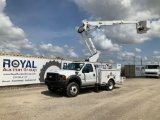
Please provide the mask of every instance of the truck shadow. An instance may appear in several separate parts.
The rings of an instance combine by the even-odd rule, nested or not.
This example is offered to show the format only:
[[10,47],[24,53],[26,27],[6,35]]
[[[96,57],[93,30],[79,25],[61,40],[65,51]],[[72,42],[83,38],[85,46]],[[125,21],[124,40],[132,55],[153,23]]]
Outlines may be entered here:
[[152,78],[155,79],[159,79],[160,77],[154,76],[151,76],[147,77],[144,78],[148,79]]
[[[66,91],[64,90],[59,90],[56,92],[51,92],[47,90],[46,91],[42,91],[41,94],[51,97],[62,97],[71,98],[66,95]],[[94,92],[94,89],[92,88],[84,88],[86,89],[83,88],[81,89],[80,90],[79,95],[84,94],[88,94]]]
[[[54,93],[47,90],[43,91],[42,90],[41,94],[51,97],[62,97],[71,98],[66,95],[66,91],[64,90],[59,90],[56,92],[54,92]],[[95,89],[93,88],[81,88],[79,94],[80,95],[92,93],[95,93]],[[107,92],[106,89],[105,91],[103,87],[100,87],[98,91],[98,93],[103,92]],[[121,87],[115,86],[113,90],[115,89],[119,89]]]
[[51,97],[67,97],[67,96],[64,90],[59,90],[56,92],[51,92],[47,90],[46,91],[42,91],[41,94]]
[[113,90],[116,89],[122,88],[118,86],[115,86]]

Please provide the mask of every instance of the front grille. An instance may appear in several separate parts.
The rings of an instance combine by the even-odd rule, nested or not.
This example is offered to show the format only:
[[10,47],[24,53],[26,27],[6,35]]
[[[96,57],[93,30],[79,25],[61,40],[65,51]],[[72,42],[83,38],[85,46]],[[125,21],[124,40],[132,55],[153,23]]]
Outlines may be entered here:
[[59,80],[60,79],[60,75],[57,73],[47,73],[46,79],[48,80],[55,81]]

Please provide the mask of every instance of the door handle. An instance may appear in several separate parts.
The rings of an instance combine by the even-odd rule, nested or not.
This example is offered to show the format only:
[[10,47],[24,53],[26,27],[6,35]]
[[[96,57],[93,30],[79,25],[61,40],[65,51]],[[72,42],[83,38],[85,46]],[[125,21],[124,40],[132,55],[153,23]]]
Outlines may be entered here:
[[95,74],[92,75],[95,76]]

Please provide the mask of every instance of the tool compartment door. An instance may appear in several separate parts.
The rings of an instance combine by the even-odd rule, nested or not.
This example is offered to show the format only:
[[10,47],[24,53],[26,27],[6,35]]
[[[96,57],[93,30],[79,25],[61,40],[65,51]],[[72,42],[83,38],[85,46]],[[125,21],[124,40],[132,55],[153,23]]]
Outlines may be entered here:
[[111,69],[113,70],[108,69],[110,70],[99,70],[99,74],[98,72],[99,76],[98,79],[100,84],[107,84],[110,79],[112,79],[116,81],[117,80],[121,80],[119,79],[120,77],[120,71],[116,70]]

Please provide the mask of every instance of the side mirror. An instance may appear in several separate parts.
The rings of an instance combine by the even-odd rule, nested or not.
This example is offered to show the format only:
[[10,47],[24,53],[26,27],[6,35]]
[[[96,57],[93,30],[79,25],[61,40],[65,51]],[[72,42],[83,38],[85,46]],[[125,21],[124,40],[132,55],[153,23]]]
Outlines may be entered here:
[[76,71],[80,71],[80,68],[77,68]]

